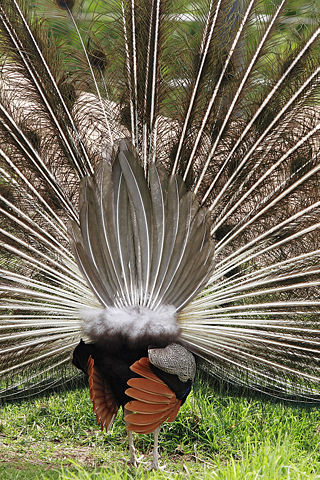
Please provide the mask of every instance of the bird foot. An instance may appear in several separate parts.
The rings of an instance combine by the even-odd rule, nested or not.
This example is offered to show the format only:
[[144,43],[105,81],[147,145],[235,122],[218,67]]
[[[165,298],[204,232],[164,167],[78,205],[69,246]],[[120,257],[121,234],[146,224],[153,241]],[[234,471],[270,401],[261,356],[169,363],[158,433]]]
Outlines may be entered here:
[[167,465],[161,466],[159,466],[158,462],[155,462],[153,460],[147,470],[150,471],[163,471],[164,473],[166,466]]
[[144,457],[144,455],[143,455],[138,458],[134,455],[131,455],[130,459],[127,463],[131,466],[132,466],[136,468],[140,465],[138,464],[143,464],[142,460]]

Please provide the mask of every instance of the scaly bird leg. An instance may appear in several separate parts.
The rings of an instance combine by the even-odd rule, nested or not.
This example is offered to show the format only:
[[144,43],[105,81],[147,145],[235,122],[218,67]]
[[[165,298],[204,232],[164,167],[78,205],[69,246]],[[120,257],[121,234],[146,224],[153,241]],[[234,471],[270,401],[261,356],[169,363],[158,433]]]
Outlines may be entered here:
[[164,468],[164,467],[159,468],[158,458],[159,460],[158,445],[158,440],[160,429],[162,427],[158,427],[154,432],[154,442],[153,455],[153,459],[151,464],[149,468],[149,470],[160,470]]
[[136,454],[136,450],[134,446],[133,435],[132,431],[128,431],[129,448],[130,456],[129,464],[135,467],[139,467],[138,466],[141,462],[142,464],[141,459],[143,458],[143,454],[141,457],[137,458]]
[[[142,456],[139,458],[137,458],[136,454],[136,450],[134,446],[133,433],[131,430],[128,430],[128,436],[129,446],[130,458],[129,463],[135,467],[138,467],[138,464],[141,463]],[[125,415],[130,412],[127,411],[126,409],[124,412],[124,416]]]
[[135,467],[137,467],[139,462],[136,455],[136,451],[134,446],[133,435],[132,431],[128,430],[129,447],[130,457],[130,464],[131,464]]

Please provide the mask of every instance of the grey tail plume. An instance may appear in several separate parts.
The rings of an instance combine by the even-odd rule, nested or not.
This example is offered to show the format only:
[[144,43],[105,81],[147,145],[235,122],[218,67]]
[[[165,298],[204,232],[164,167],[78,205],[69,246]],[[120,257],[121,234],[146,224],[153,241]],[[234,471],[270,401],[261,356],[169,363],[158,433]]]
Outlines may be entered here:
[[74,221],[72,231],[72,247],[83,274],[104,307],[120,307],[140,306],[156,310],[162,305],[173,305],[178,312],[204,288],[213,270],[213,244],[210,234],[211,223],[208,219],[206,209],[200,209],[193,193],[187,191],[182,181],[176,175],[170,177],[154,164],[150,165],[148,181],[135,156],[135,152],[123,140],[113,161],[104,161],[95,178],[86,177],[80,188],[80,227]]
[[[57,0],[48,22],[39,20],[48,13],[24,0],[0,0],[0,278],[0,394],[9,398],[34,394],[73,378],[69,363],[70,353],[81,337],[83,318],[92,339],[117,334],[134,316],[133,343],[143,323],[144,338],[177,338],[198,357],[199,365],[217,378],[282,398],[318,401],[320,391],[319,266],[320,186],[320,123],[319,6],[304,5],[296,22],[291,14],[288,28],[289,1],[269,2],[264,8],[259,0],[198,0],[192,11],[175,0],[97,1],[89,17],[74,0]],[[57,40],[56,32],[73,31],[73,36]],[[163,317],[170,319],[162,329]]]
[[88,309],[81,312],[85,325],[85,331],[93,341],[109,340],[124,337],[131,341],[144,339],[147,344],[167,343],[177,340],[180,332],[176,316],[206,285],[213,271],[214,245],[210,235],[210,224],[205,207],[200,209],[193,193],[187,192],[183,181],[175,175],[170,177],[154,164],[150,165],[147,180],[134,152],[128,142],[122,141],[114,157],[104,162],[94,178],[86,177],[80,188],[80,227],[74,221],[71,236],[71,246],[81,271],[104,309]]

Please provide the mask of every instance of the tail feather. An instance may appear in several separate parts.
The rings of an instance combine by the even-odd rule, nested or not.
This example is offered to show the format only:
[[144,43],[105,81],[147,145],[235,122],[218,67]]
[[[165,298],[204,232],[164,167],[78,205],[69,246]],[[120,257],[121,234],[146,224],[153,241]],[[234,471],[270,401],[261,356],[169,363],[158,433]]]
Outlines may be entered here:
[[[117,169],[118,161],[123,176],[113,175],[110,166],[106,165],[102,167],[105,171],[109,170],[109,178],[114,177],[116,181],[124,182],[127,193],[126,200],[128,204],[126,209],[127,219],[121,218],[133,233],[132,237],[125,230],[122,238],[124,253],[119,248],[122,243],[111,245],[108,239],[116,236],[115,216],[111,215],[107,218],[106,211],[112,212],[117,199],[108,195],[109,207],[100,195],[108,184],[110,193],[119,192],[119,185],[109,183],[96,185],[88,180],[82,186],[80,217],[80,229],[74,224],[73,233],[74,239],[73,248],[82,268],[83,273],[100,299],[102,304],[107,307],[117,306],[134,307],[154,305],[156,310],[159,305],[174,305],[177,310],[181,309],[183,304],[195,296],[204,284],[212,268],[212,244],[209,233],[210,227],[205,212],[199,210],[192,194],[178,192],[179,199],[172,221],[177,224],[174,244],[170,248],[171,257],[159,255],[158,248],[159,239],[158,234],[159,227],[165,234],[167,213],[169,209],[167,202],[167,193],[164,188],[167,182],[152,182],[148,187],[141,168],[137,163],[132,151],[122,145],[116,155],[113,168]],[[131,300],[120,265],[116,260],[124,255],[128,255],[129,269],[136,272],[136,277],[131,279],[135,302]],[[161,207],[161,223],[159,224],[158,209],[153,200],[159,192],[160,186],[163,195]],[[154,285],[158,284],[163,261],[166,269],[165,276],[161,275],[162,288],[155,293]],[[198,251],[198,257],[192,257],[190,253],[192,248]],[[153,175],[158,175],[156,167],[152,166]],[[100,175],[100,183],[106,179]]]
[[63,157],[68,160],[77,173],[82,176],[93,171],[84,146],[81,140],[71,113],[73,99],[70,93],[71,85],[62,81],[67,77],[66,72],[61,71],[62,63],[57,63],[58,54],[55,45],[50,41],[47,33],[42,26],[41,31],[37,24],[32,22],[27,3],[14,1],[1,4],[1,41],[3,50],[12,52],[15,65],[15,71],[20,73],[17,82],[21,93],[21,80],[26,84],[29,92],[29,99],[33,104],[33,114],[35,110],[48,122],[48,128],[52,127],[57,135],[57,142],[62,151]]

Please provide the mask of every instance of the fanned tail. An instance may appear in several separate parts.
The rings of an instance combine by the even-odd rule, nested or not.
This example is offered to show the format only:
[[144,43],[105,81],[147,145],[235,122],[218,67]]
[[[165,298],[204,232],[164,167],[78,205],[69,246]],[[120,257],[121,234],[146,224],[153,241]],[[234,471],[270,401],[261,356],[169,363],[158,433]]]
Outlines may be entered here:
[[[1,362],[2,378],[21,373],[11,386],[23,384],[25,377],[37,382],[30,371],[39,358],[44,372],[65,361],[80,332],[79,309],[86,307],[100,308],[137,306],[156,311],[164,304],[176,307],[183,343],[204,361],[205,368],[218,377],[283,398],[296,398],[306,401],[319,399],[319,272],[320,67],[319,62],[320,34],[317,7],[306,6],[299,24],[290,24],[286,31],[288,0],[262,7],[257,0],[230,3],[226,0],[198,1],[191,12],[182,2],[162,0],[136,0],[132,2],[97,2],[91,21],[83,23],[74,1],[59,1],[62,22],[72,26],[79,49],[65,41],[59,53],[44,25],[27,8],[25,0],[0,1],[1,50],[7,54],[3,67],[0,97],[1,247],[0,256],[2,277]],[[68,228],[73,224],[73,255],[70,251]],[[59,57],[69,61],[70,69],[65,70]],[[24,91],[30,92],[27,104],[23,97]],[[198,220],[187,222],[188,215]]]

